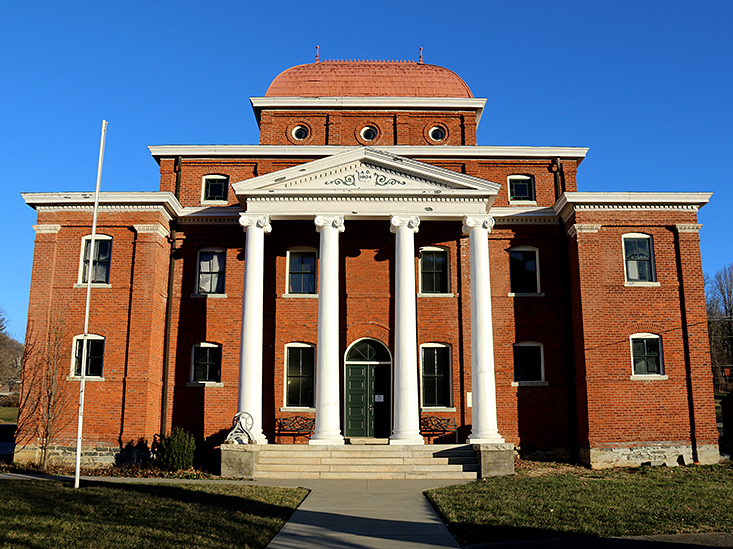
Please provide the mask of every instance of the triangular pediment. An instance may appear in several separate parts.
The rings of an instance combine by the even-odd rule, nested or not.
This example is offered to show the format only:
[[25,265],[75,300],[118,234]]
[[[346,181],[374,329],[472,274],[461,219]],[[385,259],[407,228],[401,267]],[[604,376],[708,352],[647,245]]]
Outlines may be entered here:
[[362,216],[358,213],[368,211],[371,218],[378,214],[374,206],[357,208],[353,201],[379,201],[385,214],[396,210],[394,203],[400,202],[402,211],[408,206],[414,210],[420,209],[417,202],[436,201],[435,205],[421,206],[429,212],[444,211],[446,206],[438,204],[449,200],[466,202],[487,211],[500,189],[499,184],[368,147],[361,147],[236,183],[232,187],[246,211],[269,213],[274,216],[288,217],[293,212],[294,204],[286,204],[287,201],[300,201],[299,207],[306,208],[308,212],[324,211],[326,201],[328,210],[352,211],[354,216]]

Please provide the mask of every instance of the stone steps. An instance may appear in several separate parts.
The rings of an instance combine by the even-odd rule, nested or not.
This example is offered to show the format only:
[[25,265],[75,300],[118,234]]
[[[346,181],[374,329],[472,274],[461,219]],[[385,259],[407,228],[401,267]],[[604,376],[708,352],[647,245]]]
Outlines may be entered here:
[[313,446],[294,444],[290,445],[263,445],[256,448],[257,460],[254,478],[323,478],[336,479],[340,478],[407,479],[431,478],[452,479],[479,479],[480,469],[475,450],[469,445],[439,445],[393,446],[381,444],[363,444],[335,446]]

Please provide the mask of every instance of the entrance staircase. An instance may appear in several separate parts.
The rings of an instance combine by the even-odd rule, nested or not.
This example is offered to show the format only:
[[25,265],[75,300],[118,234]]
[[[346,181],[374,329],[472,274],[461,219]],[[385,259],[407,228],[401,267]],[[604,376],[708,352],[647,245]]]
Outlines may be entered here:
[[351,443],[339,446],[312,446],[301,444],[262,445],[257,448],[257,461],[254,473],[254,478],[383,479],[421,479],[425,478],[448,479],[478,479],[480,472],[476,452],[471,445],[412,445],[360,444],[356,440]]

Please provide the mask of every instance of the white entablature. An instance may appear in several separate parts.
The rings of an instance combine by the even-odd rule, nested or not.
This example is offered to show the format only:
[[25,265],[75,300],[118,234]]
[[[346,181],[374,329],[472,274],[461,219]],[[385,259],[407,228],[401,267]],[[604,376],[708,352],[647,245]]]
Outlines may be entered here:
[[296,219],[331,213],[343,215],[346,219],[383,219],[394,214],[418,215],[427,219],[458,220],[467,215],[482,215],[488,212],[500,188],[499,184],[367,147],[361,147],[321,159],[236,183],[232,186],[244,210],[249,214],[267,214],[273,219]]

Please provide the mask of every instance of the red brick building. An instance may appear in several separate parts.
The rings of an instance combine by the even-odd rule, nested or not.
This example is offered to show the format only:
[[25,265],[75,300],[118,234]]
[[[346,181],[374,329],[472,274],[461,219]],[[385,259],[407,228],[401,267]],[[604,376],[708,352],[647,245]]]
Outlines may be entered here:
[[[161,173],[160,192],[102,193],[92,270],[91,340],[87,343],[85,447],[118,452],[122,446],[181,426],[212,445],[221,444],[238,410],[253,416],[251,433],[260,445],[307,440],[278,432],[278,419],[300,416],[316,420],[310,444],[340,444],[353,437],[388,438],[391,445],[433,441],[425,423],[436,418],[453,419],[458,432],[436,437],[440,442],[511,443],[527,456],[578,456],[595,467],[650,462],[718,462],[718,453],[696,211],[710,199],[707,193],[593,193],[578,191],[575,175],[588,149],[567,147],[501,147],[476,145],[476,131],[485,105],[453,71],[415,62],[328,61],[288,68],[273,81],[265,96],[250,99],[260,127],[260,145],[149,147]],[[29,315],[29,327],[42,332],[62,310],[68,330],[66,386],[78,391],[93,196],[87,193],[31,193],[22,195],[38,215]],[[56,441],[60,446],[74,444],[74,421]]]

